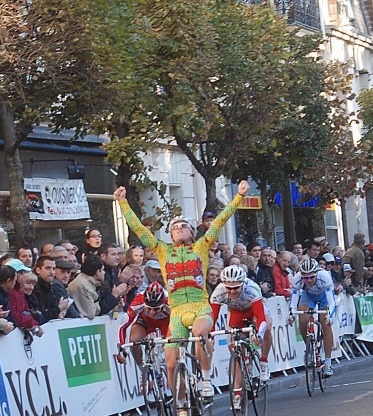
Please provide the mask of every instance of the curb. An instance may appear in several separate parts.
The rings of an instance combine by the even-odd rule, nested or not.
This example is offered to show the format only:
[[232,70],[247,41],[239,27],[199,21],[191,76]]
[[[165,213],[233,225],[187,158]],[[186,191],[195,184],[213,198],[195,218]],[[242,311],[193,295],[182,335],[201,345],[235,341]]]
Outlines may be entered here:
[[[297,369],[298,373],[292,373],[287,376],[281,375],[271,379],[268,383],[269,393],[273,391],[277,391],[280,389],[292,389],[301,386],[303,387],[305,385],[305,381],[304,368],[300,367],[301,368]],[[341,359],[339,363],[334,362],[333,365],[334,374],[337,375],[344,373],[348,371],[354,371],[358,369],[366,366],[373,361],[373,354],[368,356],[363,356],[352,359],[349,361],[346,359]]]

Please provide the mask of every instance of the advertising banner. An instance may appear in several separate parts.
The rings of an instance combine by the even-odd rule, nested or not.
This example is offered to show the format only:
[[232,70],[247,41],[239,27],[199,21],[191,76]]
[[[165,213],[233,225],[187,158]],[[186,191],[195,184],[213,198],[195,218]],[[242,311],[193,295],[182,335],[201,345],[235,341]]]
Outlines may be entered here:
[[31,220],[67,220],[86,219],[90,218],[90,212],[83,182],[81,179],[73,180],[41,178],[24,178],[24,184]]

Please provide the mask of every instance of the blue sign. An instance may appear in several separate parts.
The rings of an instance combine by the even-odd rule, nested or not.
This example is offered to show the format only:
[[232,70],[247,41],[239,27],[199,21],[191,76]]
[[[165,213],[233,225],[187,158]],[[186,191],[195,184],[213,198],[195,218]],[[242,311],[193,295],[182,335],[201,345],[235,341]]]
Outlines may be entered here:
[[6,391],[1,366],[0,367],[0,415],[3,416],[10,416],[10,409],[9,405]]
[[[307,198],[307,194],[303,194],[299,192],[298,191],[297,186],[295,183],[291,183],[291,188],[292,206],[296,208],[313,208],[318,205],[320,199],[318,195],[314,196],[311,200]],[[280,207],[282,206],[282,196],[280,192],[276,193],[276,194],[274,199],[276,204]],[[306,199],[305,203],[303,201]]]

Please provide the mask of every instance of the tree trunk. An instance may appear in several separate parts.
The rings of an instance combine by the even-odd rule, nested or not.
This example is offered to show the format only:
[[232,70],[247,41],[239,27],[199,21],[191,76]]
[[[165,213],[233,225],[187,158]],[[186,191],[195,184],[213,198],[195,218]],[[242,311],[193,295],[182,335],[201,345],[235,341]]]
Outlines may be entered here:
[[349,247],[349,240],[347,224],[346,207],[346,203],[345,199],[343,199],[340,201],[341,205],[341,209],[342,225],[344,241],[344,247],[346,251]]
[[206,189],[206,206],[205,211],[209,211],[216,212],[217,210],[217,204],[218,206],[216,195],[216,177],[206,176],[204,177]]
[[284,232],[285,246],[286,250],[291,251],[292,245],[296,240],[295,229],[295,224],[294,213],[292,204],[291,185],[291,180],[289,179],[284,182],[282,192],[282,204],[283,216]]
[[260,181],[259,186],[261,197],[263,217],[263,225],[260,231],[269,246],[274,247],[273,225],[272,216],[272,212],[268,202],[267,192],[266,185],[267,185],[266,181]]
[[18,148],[16,145],[16,132],[14,124],[14,114],[10,106],[5,101],[0,101],[0,132],[4,142],[5,163],[8,179],[10,195],[10,216],[14,226],[16,245],[19,246],[26,244],[31,244],[33,239],[32,230],[30,223],[29,214],[27,207],[27,202],[25,194],[23,176],[23,170]]

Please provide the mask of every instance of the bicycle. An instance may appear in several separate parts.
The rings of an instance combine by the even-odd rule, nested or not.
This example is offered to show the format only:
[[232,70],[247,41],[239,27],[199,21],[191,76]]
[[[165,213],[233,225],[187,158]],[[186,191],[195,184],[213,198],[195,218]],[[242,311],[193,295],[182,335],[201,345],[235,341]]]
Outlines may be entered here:
[[[234,416],[248,416],[250,409],[250,401],[252,403],[254,410],[256,416],[265,416],[267,409],[267,397],[268,387],[267,383],[260,380],[260,357],[256,346],[251,342],[256,336],[256,331],[254,325],[250,323],[245,328],[233,328],[211,332],[211,336],[215,336],[224,334],[228,334],[232,336],[232,341],[233,349],[231,352],[229,367],[229,389],[230,393],[231,409]],[[235,409],[234,402],[235,395],[239,392],[241,393],[241,410]],[[237,380],[242,387],[238,389],[234,387],[237,383]]]
[[140,341],[127,343],[122,345],[118,344],[119,351],[127,355],[125,348],[140,345],[144,347],[145,357],[145,363],[142,369],[141,379],[142,393],[144,397],[145,411],[148,416],[152,416],[152,407],[155,405],[158,416],[172,416],[172,394],[168,388],[166,367],[163,352],[157,337],[157,333]]
[[312,397],[315,388],[316,372],[317,374],[321,392],[326,391],[327,378],[323,375],[324,368],[324,364],[321,359],[321,352],[323,345],[323,332],[321,323],[319,321],[315,321],[315,314],[329,314],[329,310],[318,310],[310,309],[306,311],[294,311],[290,313],[289,317],[293,314],[306,314],[310,316],[307,326],[305,361],[305,372],[308,395]]

